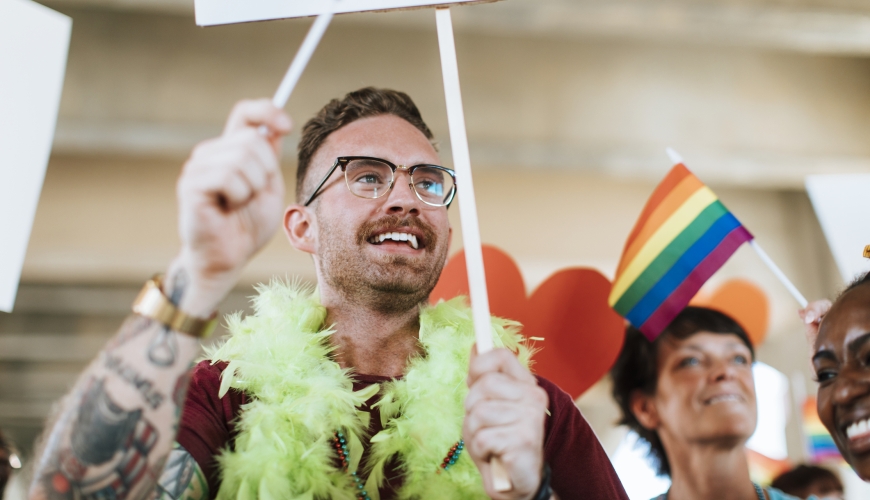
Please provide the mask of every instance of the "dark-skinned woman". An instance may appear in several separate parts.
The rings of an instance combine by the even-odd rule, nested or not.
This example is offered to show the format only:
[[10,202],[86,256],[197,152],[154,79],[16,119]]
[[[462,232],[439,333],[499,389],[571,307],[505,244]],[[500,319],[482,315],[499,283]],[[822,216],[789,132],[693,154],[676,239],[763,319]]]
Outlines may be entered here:
[[751,481],[745,447],[756,426],[757,410],[752,368],[754,349],[744,329],[730,317],[710,309],[687,306],[653,343],[636,329],[629,327],[623,349],[611,373],[614,382],[613,395],[622,412],[621,422],[633,430],[650,445],[650,454],[660,474],[671,476],[671,489],[658,498],[665,500],[781,500],[794,498],[772,488],[763,488]]
[[819,416],[833,438],[844,458],[864,481],[870,481],[870,273],[855,281],[831,304],[825,301],[814,302],[800,313],[810,327],[808,336],[812,350],[811,362],[819,384],[817,401]]

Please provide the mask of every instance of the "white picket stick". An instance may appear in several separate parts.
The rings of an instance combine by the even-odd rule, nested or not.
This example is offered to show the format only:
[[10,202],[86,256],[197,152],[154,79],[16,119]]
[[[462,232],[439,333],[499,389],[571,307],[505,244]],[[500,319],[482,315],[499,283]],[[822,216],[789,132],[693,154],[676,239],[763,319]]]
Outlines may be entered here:
[[749,243],[750,245],[756,252],[760,258],[796,300],[802,308],[806,308],[808,304],[807,300],[760,246],[754,238]]
[[[336,0],[328,2],[326,10],[318,16],[312,25],[273,97],[272,102],[275,107],[281,109],[285,107],[288,100],[330,23],[333,16]],[[260,125],[257,131],[263,136],[269,136],[269,130],[266,125]]]
[[333,17],[334,7],[335,0],[328,2],[326,11],[320,14],[310,28],[304,40],[280,84],[273,98],[273,103],[276,108],[284,108],[288,100],[330,23]]
[[459,207],[473,318],[478,353],[485,353],[493,348],[489,305],[485,277],[476,202],[472,179],[469,150],[462,103],[450,8],[436,9],[436,17],[449,128],[458,194],[460,201]]
[[[449,8],[440,8],[435,10],[449,127],[458,194],[460,198],[459,206],[474,327],[478,353],[485,353],[493,348],[490,313],[483,261],[479,224],[471,171],[469,150],[462,103],[451,15]],[[493,457],[490,461],[494,489],[499,492],[510,491],[512,487],[509,475],[498,457]]]

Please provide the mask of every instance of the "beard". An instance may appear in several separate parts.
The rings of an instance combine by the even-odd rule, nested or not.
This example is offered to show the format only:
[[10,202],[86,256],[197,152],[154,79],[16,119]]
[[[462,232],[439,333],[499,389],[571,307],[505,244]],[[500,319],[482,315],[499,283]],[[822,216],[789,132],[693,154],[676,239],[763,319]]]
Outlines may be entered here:
[[[404,312],[425,302],[436,285],[446,261],[447,251],[447,238],[439,236],[431,226],[415,217],[403,217],[388,215],[373,221],[368,221],[361,225],[354,234],[340,228],[336,225],[321,219],[319,238],[320,271],[327,283],[349,301],[385,314]],[[380,255],[374,258],[365,250],[371,236],[383,228],[414,228],[422,233],[422,252],[418,255]]]

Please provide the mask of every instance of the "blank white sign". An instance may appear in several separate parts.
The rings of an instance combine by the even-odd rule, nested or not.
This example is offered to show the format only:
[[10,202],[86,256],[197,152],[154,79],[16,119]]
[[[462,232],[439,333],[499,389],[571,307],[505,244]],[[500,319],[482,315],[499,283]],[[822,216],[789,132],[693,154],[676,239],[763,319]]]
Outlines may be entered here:
[[870,245],[870,174],[844,174],[842,175],[820,175],[806,177],[806,187],[815,211],[844,282],[849,283],[859,274],[870,270],[870,259],[863,258],[863,250],[866,245]]
[[[326,0],[195,0],[196,23],[201,26],[205,26],[277,19],[315,16],[324,12],[330,2]],[[497,0],[336,0],[332,9],[334,13],[342,13],[402,9],[444,5],[465,4],[496,1]]]
[[0,0],[0,311],[12,312],[22,266],[52,144],[65,70],[72,22],[70,18],[29,0]]

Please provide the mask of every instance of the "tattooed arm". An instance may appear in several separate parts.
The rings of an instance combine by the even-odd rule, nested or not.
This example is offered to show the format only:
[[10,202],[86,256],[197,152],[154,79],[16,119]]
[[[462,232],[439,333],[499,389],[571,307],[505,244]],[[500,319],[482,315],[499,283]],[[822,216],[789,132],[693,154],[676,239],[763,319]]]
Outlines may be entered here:
[[[172,331],[155,321],[132,315],[123,324],[119,333],[92,363],[69,396],[60,415],[44,444],[45,448],[37,466],[31,497],[50,498],[140,498],[145,490],[150,490],[163,468],[163,462],[174,440],[174,430],[185,396],[189,368],[199,349],[199,340]],[[183,293],[184,271],[178,271],[173,281],[176,285],[171,296],[177,300]]]
[[[35,469],[29,498],[72,499],[116,499],[157,497],[170,489],[155,489],[168,458],[179,456],[171,452],[188,383],[189,370],[199,349],[199,340],[171,330],[156,321],[133,315],[125,321],[117,335],[86,370],[64,401],[54,422],[48,427]],[[279,162],[281,137],[290,131],[290,119],[267,100],[241,102],[232,110],[222,137],[203,142],[195,148],[178,181],[180,253],[168,270],[163,291],[182,312],[202,318],[208,317],[235,284],[244,265],[270,239],[281,222],[284,188]],[[266,137],[257,131],[262,124],[272,132]]]
[[176,443],[171,451],[163,472],[159,480],[155,496],[157,500],[203,500],[209,498],[209,493],[207,481],[200,467],[189,453],[180,445]]

